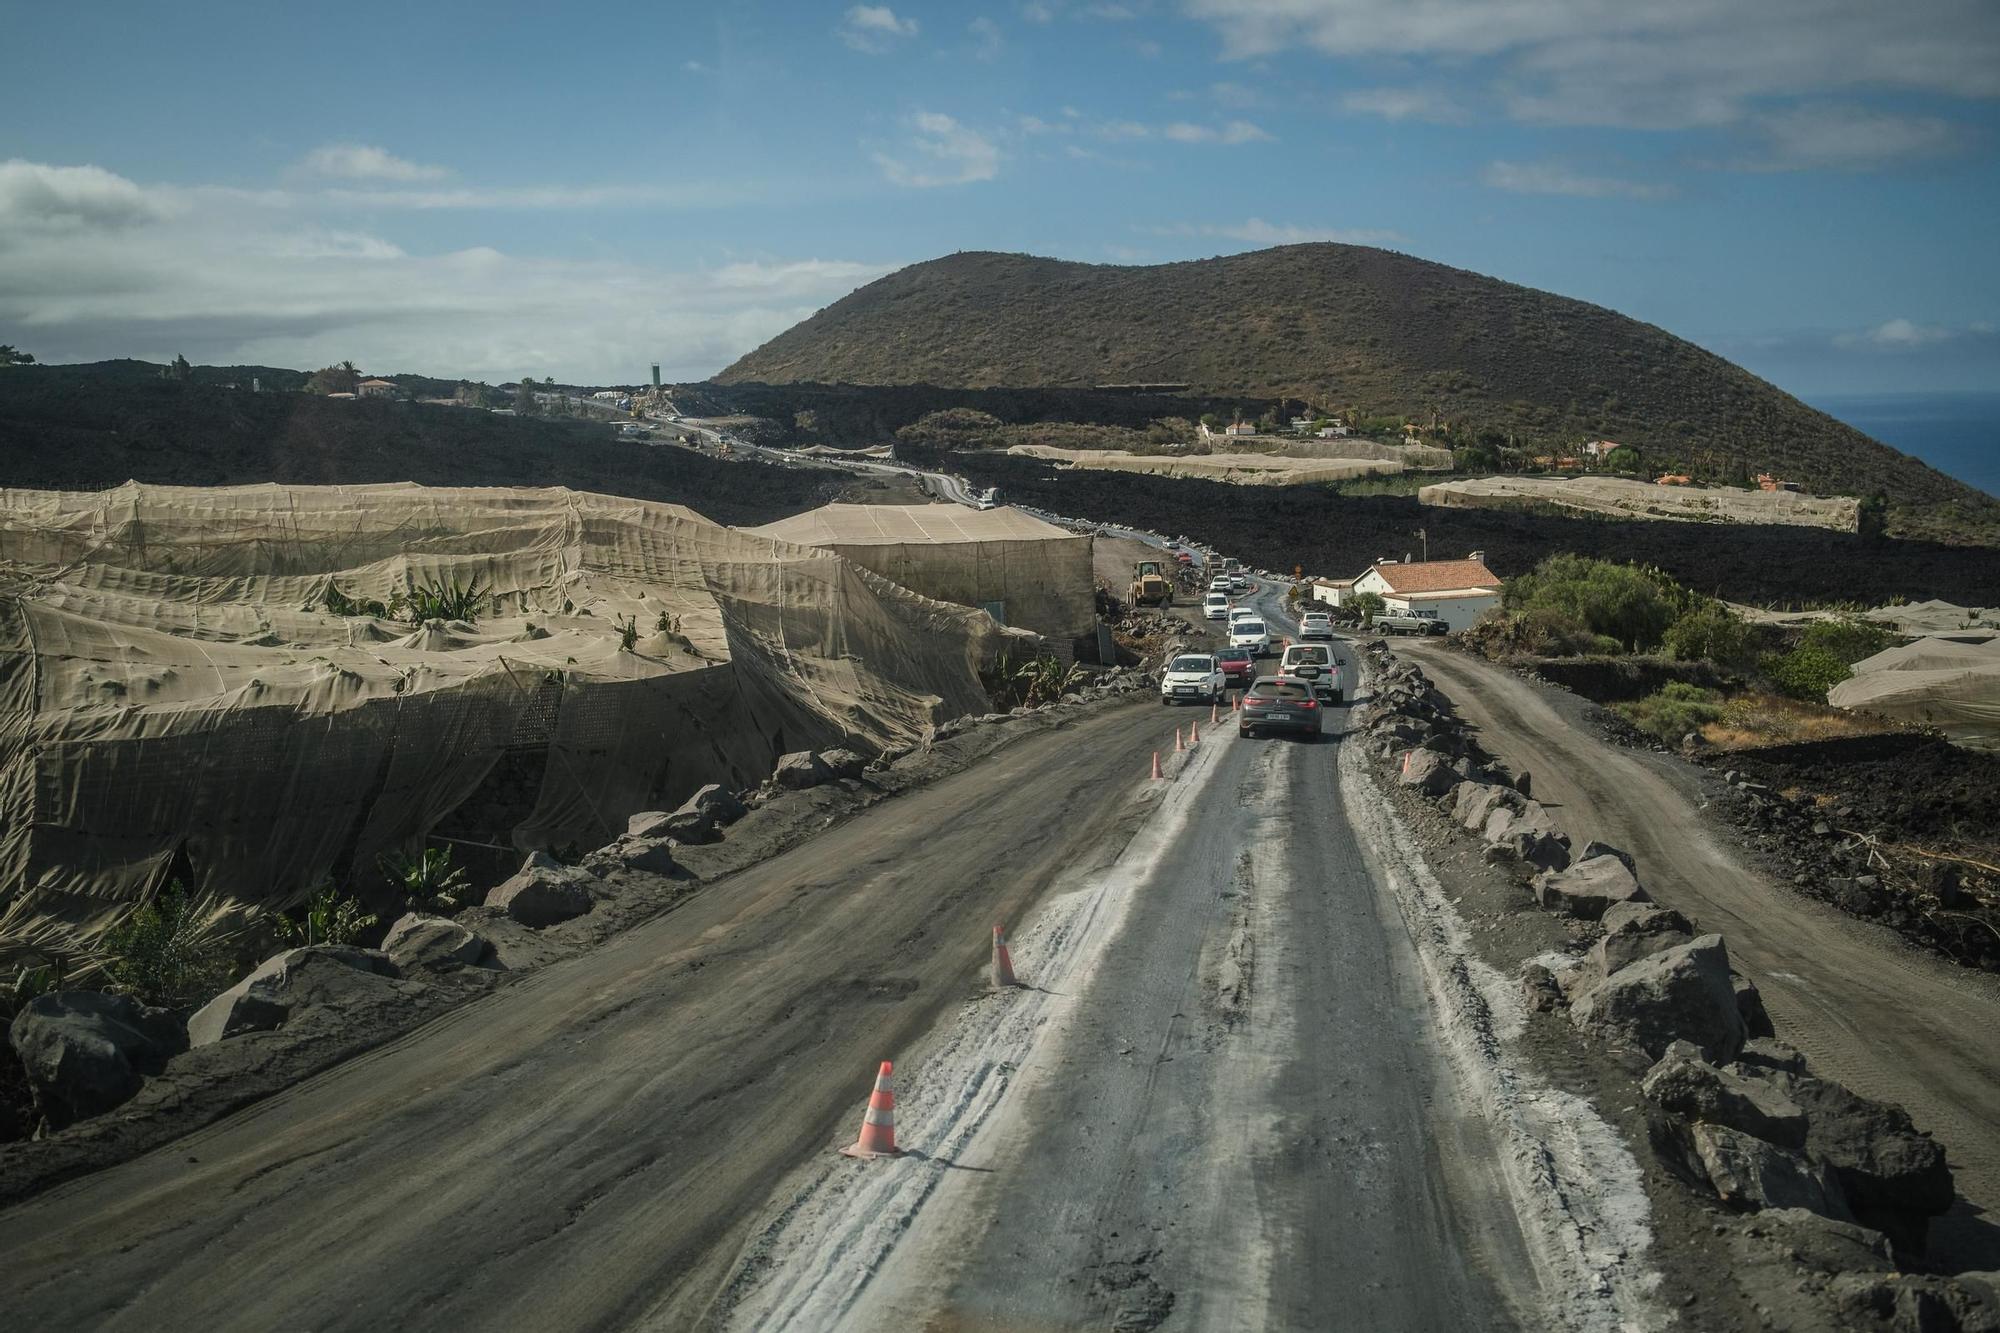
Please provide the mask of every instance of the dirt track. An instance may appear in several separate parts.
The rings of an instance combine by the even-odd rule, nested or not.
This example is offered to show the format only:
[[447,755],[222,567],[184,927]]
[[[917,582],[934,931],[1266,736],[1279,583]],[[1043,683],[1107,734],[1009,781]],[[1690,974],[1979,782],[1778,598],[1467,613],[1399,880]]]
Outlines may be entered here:
[[707,889],[678,910],[160,1151],[45,1194],[0,1215],[0,1266],[9,1314],[23,1327],[381,1328],[592,1327],[649,1317],[679,1328],[699,1319],[724,1274],[739,1229],[793,1165],[842,1139],[875,1062],[911,1043],[974,984],[990,921],[1016,918],[1058,875],[1115,855],[1139,817],[1131,795],[1164,726],[1156,704],[1090,714],[1073,727],[1016,744],[969,771],[874,809],[784,855]]
[[1848,917],[1755,874],[1711,830],[1695,773],[1671,757],[1617,749],[1595,735],[1583,719],[1584,701],[1436,644],[1396,644],[1429,673],[1492,752],[1532,776],[1535,797],[1549,806],[1577,846],[1594,837],[1632,851],[1648,893],[1726,937],[1733,961],[1759,984],[1779,1035],[1805,1052],[1818,1069],[1870,1097],[1899,1103],[1945,1145],[1962,1200],[1952,1214],[1933,1223],[1932,1258],[1948,1264],[1989,1270],[2000,1262],[2000,1057],[2000,978],[1959,968],[1912,949],[1887,929]]

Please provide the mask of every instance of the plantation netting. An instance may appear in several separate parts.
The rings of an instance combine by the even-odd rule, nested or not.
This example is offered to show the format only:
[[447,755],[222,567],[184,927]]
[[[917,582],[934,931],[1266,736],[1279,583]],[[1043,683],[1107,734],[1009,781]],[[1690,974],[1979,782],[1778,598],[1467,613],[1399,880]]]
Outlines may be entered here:
[[2000,637],[1965,642],[1948,636],[1933,636],[1875,654],[1853,666],[1853,676],[1830,689],[1827,700],[1834,705],[1937,726],[1956,739],[1985,748],[2000,748]]
[[[913,739],[938,720],[987,706],[976,672],[1009,636],[982,613],[917,595],[830,552],[723,528],[682,507],[558,489],[440,489],[415,486],[175,488],[131,485],[100,493],[0,492],[0,955],[94,938],[184,859],[194,889],[227,904],[283,907],[392,849],[411,847],[481,784],[503,754],[546,753],[533,810],[511,832],[516,847],[598,846],[623,830],[628,814],[676,802],[708,780],[743,786],[765,776],[778,752],[847,741],[878,747]],[[414,621],[405,605],[417,589],[478,586],[475,617]]]
[[993,608],[1008,624],[1038,633],[1065,654],[1073,640],[1092,631],[1095,617],[1092,541],[1007,506],[983,511],[952,504],[904,506],[832,504],[748,531],[773,539],[831,550],[905,587],[939,600]]

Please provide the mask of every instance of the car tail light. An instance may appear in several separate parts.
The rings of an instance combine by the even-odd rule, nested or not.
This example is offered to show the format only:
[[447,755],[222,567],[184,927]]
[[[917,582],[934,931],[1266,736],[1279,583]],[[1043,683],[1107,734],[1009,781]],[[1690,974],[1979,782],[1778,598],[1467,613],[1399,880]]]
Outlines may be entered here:
[[1299,706],[1308,709],[1313,709],[1317,707],[1318,703],[1316,699],[1309,698],[1300,702]]

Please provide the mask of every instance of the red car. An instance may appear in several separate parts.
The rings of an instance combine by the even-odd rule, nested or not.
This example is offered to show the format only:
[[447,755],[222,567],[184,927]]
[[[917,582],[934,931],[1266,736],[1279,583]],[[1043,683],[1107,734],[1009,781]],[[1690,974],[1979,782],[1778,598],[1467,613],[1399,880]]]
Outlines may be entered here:
[[1218,650],[1214,655],[1220,668],[1224,674],[1226,685],[1230,688],[1247,688],[1254,681],[1256,674],[1256,661],[1248,648],[1224,648]]

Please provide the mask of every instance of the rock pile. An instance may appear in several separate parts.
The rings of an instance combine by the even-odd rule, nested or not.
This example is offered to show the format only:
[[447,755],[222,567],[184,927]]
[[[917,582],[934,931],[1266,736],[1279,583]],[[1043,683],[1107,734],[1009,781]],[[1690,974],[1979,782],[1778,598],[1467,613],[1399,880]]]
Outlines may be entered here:
[[1583,955],[1550,955],[1527,965],[1521,977],[1523,999],[1531,1012],[1567,1013],[1572,1025],[1649,1064],[1640,1087],[1656,1117],[1656,1141],[1673,1166],[1735,1210],[1791,1210],[1861,1233],[1862,1250],[1921,1254],[1930,1218],[1950,1208],[1955,1194],[1943,1149],[1896,1107],[1863,1098],[1837,1082],[1812,1076],[1802,1055],[1777,1040],[1755,985],[1732,970],[1725,940],[1649,899],[1632,856],[1594,841],[1573,859],[1568,839],[1515,779],[1467,737],[1448,704],[1418,668],[1397,660],[1379,643],[1362,649],[1374,688],[1361,743],[1399,785],[1430,800],[1459,828],[1484,840],[1490,859],[1513,864],[1540,906],[1601,930]]

